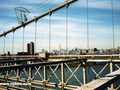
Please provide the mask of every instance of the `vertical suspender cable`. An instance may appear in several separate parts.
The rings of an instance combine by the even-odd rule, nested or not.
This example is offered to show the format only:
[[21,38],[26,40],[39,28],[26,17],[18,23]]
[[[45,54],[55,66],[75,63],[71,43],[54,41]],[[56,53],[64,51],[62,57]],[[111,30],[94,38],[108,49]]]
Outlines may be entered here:
[[35,47],[34,54],[36,51],[36,38],[37,26],[37,20],[35,20]]
[[51,15],[52,13],[50,11],[49,16],[49,54],[51,51]]
[[24,36],[25,26],[23,26],[23,53],[24,51]]
[[87,1],[87,49],[89,49],[89,29],[88,16],[88,0]]
[[111,0],[112,13],[112,23],[113,35],[113,48],[115,48],[115,44],[114,31],[114,22],[113,9],[113,0]]
[[[89,29],[88,16],[88,0],[87,1],[87,49],[89,49]],[[89,81],[89,65],[88,67],[88,83]]]
[[5,41],[6,35],[4,35],[4,41],[3,50],[3,54],[5,54]]
[[68,54],[68,5],[66,0],[66,51]]
[[13,30],[13,35],[12,46],[12,56],[14,52],[14,32]]

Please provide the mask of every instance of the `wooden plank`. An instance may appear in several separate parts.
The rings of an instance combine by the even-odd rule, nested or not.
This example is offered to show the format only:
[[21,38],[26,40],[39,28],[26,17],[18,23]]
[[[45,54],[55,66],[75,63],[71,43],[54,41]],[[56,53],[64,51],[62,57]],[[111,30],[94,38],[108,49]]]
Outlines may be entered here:
[[106,88],[117,80],[120,79],[120,69],[119,69],[115,71],[111,73],[110,73],[99,79],[94,80],[87,84],[83,85],[75,90],[102,90]]

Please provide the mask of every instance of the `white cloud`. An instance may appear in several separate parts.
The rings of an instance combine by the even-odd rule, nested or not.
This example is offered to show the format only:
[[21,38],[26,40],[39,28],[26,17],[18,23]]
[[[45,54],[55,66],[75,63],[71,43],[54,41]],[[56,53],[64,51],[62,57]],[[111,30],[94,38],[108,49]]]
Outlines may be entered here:
[[[88,0],[88,7],[91,8],[96,8],[99,9],[97,8],[104,9],[111,9],[111,0]],[[113,5],[114,9],[120,9],[120,1],[118,0],[113,0]],[[86,0],[82,0],[84,1],[79,1],[79,5],[80,3],[79,7],[86,7],[87,3],[86,5]]]

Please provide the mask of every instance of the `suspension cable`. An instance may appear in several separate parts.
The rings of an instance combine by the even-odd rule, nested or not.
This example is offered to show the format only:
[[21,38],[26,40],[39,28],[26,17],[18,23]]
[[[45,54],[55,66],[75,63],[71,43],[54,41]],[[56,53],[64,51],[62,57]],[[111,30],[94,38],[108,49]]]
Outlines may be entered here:
[[14,52],[14,32],[13,30],[13,35],[12,46],[12,56]]
[[113,35],[113,48],[115,48],[115,44],[114,31],[114,21],[113,8],[113,0],[111,0],[112,13],[112,23]]
[[1,29],[9,25],[14,22],[15,22],[16,18],[14,18],[5,23],[0,26],[0,30]]
[[51,51],[51,15],[52,13],[50,11],[49,16],[49,54]]
[[30,9],[32,13],[32,10],[41,5],[47,1],[49,0],[45,0],[39,4],[35,6]]
[[5,54],[5,43],[6,35],[4,35],[4,41],[3,50],[3,54]]
[[[30,12],[33,12],[36,11],[38,8],[41,8],[46,5],[54,1],[54,0],[51,0],[50,2],[49,0],[44,1],[36,6],[30,9],[31,11]],[[38,6],[41,5],[41,6],[35,9],[34,8]],[[48,3],[47,1],[49,1]],[[47,2],[46,4],[45,2]],[[43,3],[45,3],[44,5]],[[34,10],[32,10],[33,8]],[[43,4],[43,5],[42,4]]]
[[[66,3],[66,50],[67,54],[68,52],[68,3],[67,5]],[[67,3],[67,1],[67,0],[66,1],[66,2]]]
[[[41,7],[39,7],[40,8],[44,7],[46,5],[54,1],[54,0],[51,0],[51,1],[47,2],[48,0],[44,1],[37,5],[37,6],[34,7],[33,8],[29,9],[32,12],[36,11],[38,8],[35,9],[34,8],[40,5],[42,5]],[[4,24],[0,25],[0,29],[4,28],[5,27],[11,24],[12,23],[15,22],[16,18],[14,18],[5,23]],[[46,4],[45,2],[47,2]],[[45,4],[43,4],[44,2]],[[43,5],[42,4],[43,4]],[[33,9],[34,9],[34,10]],[[28,15],[28,14],[27,15]]]
[[36,51],[36,39],[37,27],[37,18],[35,21],[35,45],[34,54]]
[[25,30],[25,26],[23,26],[23,53],[24,51],[24,38]]
[[89,28],[88,15],[88,0],[87,1],[87,49],[89,49]]
[[[87,1],[87,49],[89,49],[89,29],[88,16],[88,0]],[[89,65],[88,67],[88,83],[89,81]]]

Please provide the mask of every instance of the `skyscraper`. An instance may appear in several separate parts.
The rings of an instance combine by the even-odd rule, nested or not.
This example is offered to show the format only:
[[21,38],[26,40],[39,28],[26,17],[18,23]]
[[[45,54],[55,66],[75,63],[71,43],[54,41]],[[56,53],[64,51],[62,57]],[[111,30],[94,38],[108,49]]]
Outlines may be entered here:
[[35,43],[31,42],[27,44],[27,50],[28,54],[33,55],[34,55],[34,44]]
[[59,53],[61,53],[61,45],[59,43]]
[[30,43],[27,43],[27,52],[30,56]]

